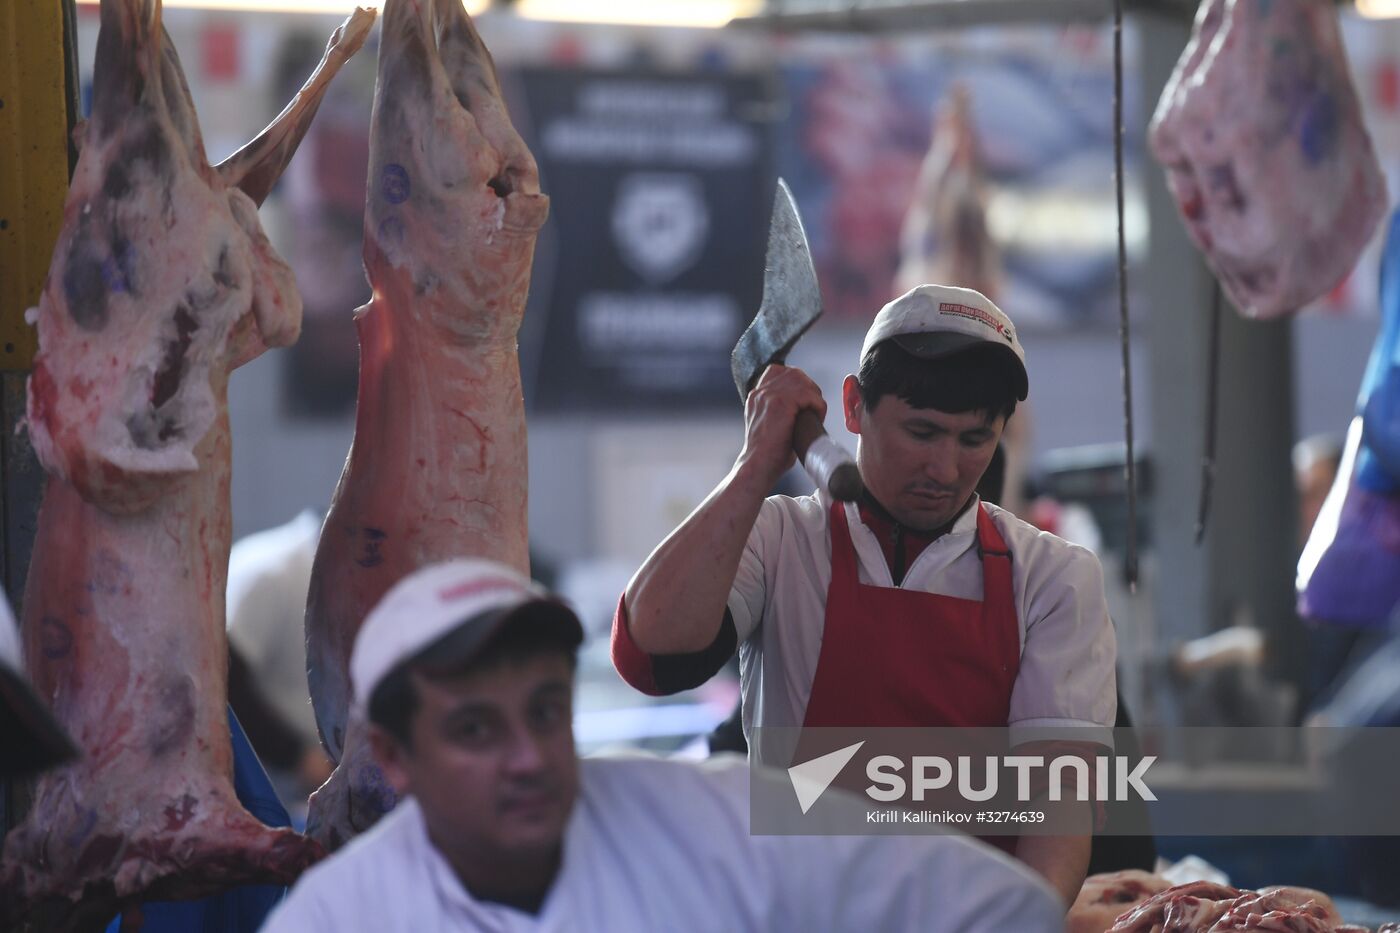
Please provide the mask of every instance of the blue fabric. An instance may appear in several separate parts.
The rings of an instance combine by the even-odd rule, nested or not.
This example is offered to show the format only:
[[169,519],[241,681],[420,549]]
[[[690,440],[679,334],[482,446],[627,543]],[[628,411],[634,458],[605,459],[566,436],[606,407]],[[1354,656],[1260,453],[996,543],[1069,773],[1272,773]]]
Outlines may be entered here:
[[1364,425],[1363,442],[1357,464],[1357,482],[1366,489],[1380,493],[1392,493],[1400,488],[1400,211],[1393,215],[1383,254],[1380,278],[1380,302],[1382,324],[1364,375],[1358,402]]
[[1299,595],[1299,612],[1304,618],[1337,626],[1376,629],[1386,627],[1400,600],[1400,212],[1393,213],[1382,258],[1380,281],[1381,327],[1363,378],[1357,404],[1360,421],[1359,438],[1354,424],[1348,438],[1349,451],[1354,444],[1357,452],[1351,474],[1339,476],[1324,514],[1334,507],[1335,497],[1342,496],[1335,522],[1318,520],[1299,568],[1305,582]]
[[[153,902],[142,905],[144,923],[141,928],[142,933],[256,933],[270,912],[284,896],[287,889],[281,886],[242,886],[202,900]],[[240,802],[251,814],[270,827],[289,827],[291,821],[233,712],[229,708],[228,719],[233,749],[235,791]],[[120,921],[120,916],[108,926],[106,933],[119,933]]]

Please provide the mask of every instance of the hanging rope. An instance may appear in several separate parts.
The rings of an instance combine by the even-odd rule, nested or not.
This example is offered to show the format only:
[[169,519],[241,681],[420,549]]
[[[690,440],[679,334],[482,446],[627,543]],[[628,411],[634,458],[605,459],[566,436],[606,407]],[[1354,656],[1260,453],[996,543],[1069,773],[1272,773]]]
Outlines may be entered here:
[[1219,372],[1221,329],[1222,293],[1218,281],[1214,285],[1209,324],[1208,377],[1204,446],[1198,514],[1195,532],[1195,541],[1198,546],[1202,543],[1210,512],[1215,474],[1219,389]]
[[1114,59],[1113,132],[1118,228],[1118,281],[1120,308],[1120,332],[1126,452],[1125,465],[1127,500],[1126,550],[1124,572],[1130,591],[1135,592],[1138,579],[1137,540],[1137,505],[1129,325],[1124,195],[1123,51],[1122,47],[1123,13],[1123,0],[1114,0]]

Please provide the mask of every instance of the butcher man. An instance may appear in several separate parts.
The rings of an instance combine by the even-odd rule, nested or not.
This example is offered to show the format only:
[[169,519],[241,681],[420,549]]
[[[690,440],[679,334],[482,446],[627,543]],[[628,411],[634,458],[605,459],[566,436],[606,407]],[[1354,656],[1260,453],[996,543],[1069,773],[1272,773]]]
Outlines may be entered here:
[[[1010,319],[979,291],[922,284],[881,308],[865,336],[857,373],[846,377],[841,391],[845,426],[858,437],[857,461],[866,492],[859,502],[841,505],[822,491],[806,497],[764,496],[791,464],[794,418],[804,409],[827,413],[819,388],[800,369],[770,365],[746,401],[746,442],[730,472],[691,515],[646,560],[625,589],[613,625],[613,661],[627,682],[649,694],[666,694],[703,683],[739,648],[746,734],[756,726],[1009,727],[1013,744],[1039,727],[1064,727],[1108,745],[1115,713],[1115,643],[1097,557],[978,499],[974,491],[1028,385],[1023,348]],[[1082,882],[1092,839],[1084,835],[1006,837],[1016,856],[1041,873],[1070,904]]]
[[788,780],[735,757],[702,763],[645,758],[577,759],[572,734],[572,695],[581,626],[573,613],[506,566],[476,559],[428,565],[396,584],[368,615],[354,645],[350,668],[357,715],[368,715],[373,753],[403,801],[385,819],[303,877],[263,933],[509,931],[808,930],[1059,931],[1063,914],[1044,882],[1001,852],[961,836],[834,836],[814,846],[808,836],[749,835],[749,782]]

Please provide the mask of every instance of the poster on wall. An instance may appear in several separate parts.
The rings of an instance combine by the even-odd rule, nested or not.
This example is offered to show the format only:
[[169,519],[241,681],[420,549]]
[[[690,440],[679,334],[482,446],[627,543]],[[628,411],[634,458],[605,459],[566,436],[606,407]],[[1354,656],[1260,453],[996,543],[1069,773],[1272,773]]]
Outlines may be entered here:
[[516,75],[522,131],[539,164],[542,189],[551,197],[551,216],[540,237],[530,303],[520,340],[526,403],[536,412],[656,412],[736,408],[739,402],[729,370],[730,351],[760,303],[766,231],[773,189],[765,83],[758,75],[529,68]]

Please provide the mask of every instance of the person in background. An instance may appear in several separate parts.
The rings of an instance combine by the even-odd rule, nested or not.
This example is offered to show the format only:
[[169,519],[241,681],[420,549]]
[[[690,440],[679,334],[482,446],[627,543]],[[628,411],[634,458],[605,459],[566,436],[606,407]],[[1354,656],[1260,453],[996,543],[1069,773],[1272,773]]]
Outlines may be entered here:
[[[305,644],[304,618],[310,579],[322,522],[320,513],[307,508],[286,524],[245,536],[232,546],[228,578],[226,614],[230,665],[229,700],[261,762],[270,769],[281,796],[299,824],[305,817],[306,797],[328,780],[334,765],[322,746],[309,696]],[[552,563],[531,551],[531,565],[535,578],[548,585],[556,574]]]
[[226,622],[230,652],[230,701],[260,758],[274,773],[274,781],[291,808],[304,810],[304,799],[328,778],[334,765],[322,749],[310,700],[306,669],[304,619],[312,565],[322,523],[316,512],[307,509],[285,524],[240,538],[231,549],[226,602]]
[[577,759],[572,732],[576,654],[584,633],[575,613],[510,568],[490,561],[462,559],[424,567],[397,583],[365,618],[350,659],[355,715],[367,717],[374,756],[403,801],[375,827],[305,875],[269,921],[263,933],[493,931],[822,930],[1049,931],[1062,929],[1063,910],[1042,880],[1009,858],[962,836],[833,836],[815,844],[809,837],[749,834],[750,781],[783,781],[787,778],[751,768],[739,757],[704,763],[642,757]]
[[[860,503],[834,503],[824,491],[800,498],[765,497],[775,478],[793,462],[791,441],[796,415],[805,408],[825,416],[826,404],[813,381],[798,369],[770,365],[746,401],[747,441],[732,470],[698,509],[652,553],[625,589],[613,624],[613,659],[622,678],[644,692],[664,695],[708,679],[740,647],[745,733],[757,727],[912,726],[1010,727],[1013,744],[1036,728],[1063,728],[1085,738],[1079,751],[1090,756],[1113,741],[1116,644],[1097,557],[979,500],[975,492],[1016,405],[1029,391],[1024,353],[1012,322],[991,300],[970,289],[924,284],[888,304],[875,316],[859,356],[859,374],[846,376],[841,397],[846,427],[859,437],[857,459],[866,492]],[[1069,906],[1083,881],[1091,847],[1088,832],[1079,835],[1006,837],[1022,860],[1047,877]]]

